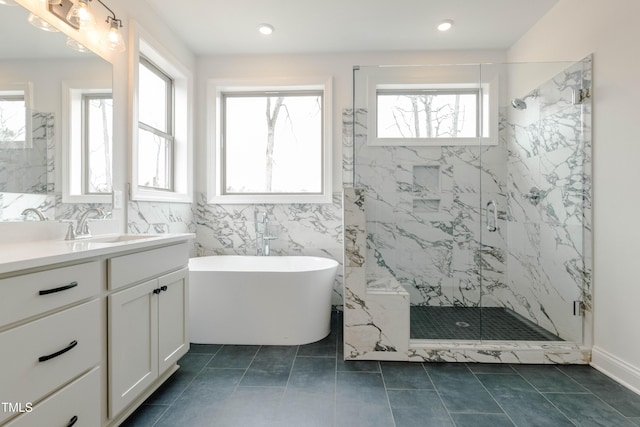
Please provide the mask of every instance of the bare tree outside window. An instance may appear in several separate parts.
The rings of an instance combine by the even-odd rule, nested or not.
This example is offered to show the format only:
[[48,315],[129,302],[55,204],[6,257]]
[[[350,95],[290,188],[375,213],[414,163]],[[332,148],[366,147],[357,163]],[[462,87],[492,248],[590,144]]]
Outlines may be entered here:
[[85,101],[85,147],[86,153],[85,160],[86,188],[85,192],[89,194],[102,193],[110,193],[112,189],[112,139],[111,135],[112,129],[113,105],[111,94],[88,94],[83,96]]
[[321,193],[322,186],[322,94],[317,92],[285,92],[278,94],[224,94],[224,142],[225,194],[296,194]]
[[26,134],[26,114],[25,103],[23,97],[12,97],[0,99],[0,143],[6,148],[12,148],[18,143],[24,143]]
[[431,91],[424,93],[382,91],[377,94],[378,123],[377,130],[379,138],[457,138],[478,137],[478,92],[459,92]]

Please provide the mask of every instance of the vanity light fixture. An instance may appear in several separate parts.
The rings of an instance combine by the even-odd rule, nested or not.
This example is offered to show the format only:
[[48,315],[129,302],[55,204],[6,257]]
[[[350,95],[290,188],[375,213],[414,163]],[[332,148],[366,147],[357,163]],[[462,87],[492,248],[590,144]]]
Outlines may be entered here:
[[443,32],[447,31],[451,29],[453,25],[453,21],[449,19],[445,19],[447,20],[443,20],[437,27],[439,31]]
[[27,19],[29,23],[35,27],[44,31],[51,32],[59,32],[59,30],[49,23],[38,16],[32,13],[30,13]]
[[90,52],[90,51],[87,47],[80,43],[76,40],[70,37],[67,37],[66,46],[75,51],[83,53]]
[[127,49],[122,35],[119,30],[122,26],[121,20],[115,18],[115,14],[114,16],[108,16],[106,21],[110,24],[110,28],[106,35],[99,42],[108,49],[112,51],[119,52],[123,52]]
[[[89,7],[91,0],[76,0],[73,2],[70,0],[46,0],[48,4],[48,10],[52,13],[75,29],[82,30],[95,30],[96,24],[94,16]],[[100,44],[109,50],[117,52],[122,52],[126,50],[126,45],[119,28],[123,28],[122,20],[118,19],[113,11],[101,0],[97,0],[109,13],[105,21],[109,25],[109,29],[103,36],[99,37]],[[87,51],[87,48],[78,42],[68,40],[67,44],[70,48],[82,52]]]
[[88,4],[90,0],[77,0],[77,3],[72,6],[66,16],[67,22],[73,26],[82,30],[86,30],[95,28],[95,19],[89,8]]
[[272,25],[265,23],[263,23],[258,25],[258,30],[262,35],[270,35],[274,32],[274,28]]

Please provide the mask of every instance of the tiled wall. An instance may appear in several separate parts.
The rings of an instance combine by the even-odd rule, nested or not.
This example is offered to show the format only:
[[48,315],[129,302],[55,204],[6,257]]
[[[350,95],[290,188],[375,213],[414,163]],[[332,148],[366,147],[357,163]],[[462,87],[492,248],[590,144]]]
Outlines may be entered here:
[[[205,194],[200,194],[197,202],[195,215],[197,238],[196,249],[198,255],[256,255],[256,237],[254,219],[255,210],[268,213],[271,231],[278,239],[271,242],[271,253],[275,255],[302,255],[328,257],[342,263],[342,211],[341,194],[335,193],[331,204],[273,204],[229,205],[207,204]],[[336,278],[332,304],[342,306],[342,268],[340,267]]]

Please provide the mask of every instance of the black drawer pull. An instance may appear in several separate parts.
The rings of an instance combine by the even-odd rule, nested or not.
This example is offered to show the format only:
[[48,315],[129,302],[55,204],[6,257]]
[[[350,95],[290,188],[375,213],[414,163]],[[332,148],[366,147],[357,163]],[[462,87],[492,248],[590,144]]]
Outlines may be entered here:
[[167,289],[168,289],[166,285],[165,285],[160,288],[162,292],[163,291],[167,291]]
[[69,421],[66,427],[71,427],[76,424],[77,420],[78,422],[78,417],[74,415]]
[[54,358],[59,356],[67,352],[76,346],[79,343],[75,340],[74,340],[65,348],[49,355],[39,357],[38,361],[41,362],[47,361]]
[[44,290],[39,291],[39,295],[46,295],[50,294],[67,290],[78,286],[78,282],[74,281],[75,282],[72,282],[67,285],[56,288]]
[[161,290],[157,288],[153,290],[153,293],[157,295],[158,294],[162,291]]

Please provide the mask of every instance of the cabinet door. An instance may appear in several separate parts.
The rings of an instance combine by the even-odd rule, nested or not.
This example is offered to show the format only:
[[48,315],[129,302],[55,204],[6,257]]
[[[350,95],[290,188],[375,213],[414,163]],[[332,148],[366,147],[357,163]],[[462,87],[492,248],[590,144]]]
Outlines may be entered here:
[[161,290],[158,300],[158,352],[159,374],[163,373],[188,351],[189,347],[188,326],[188,269],[185,269],[160,277],[158,285]]
[[109,417],[115,416],[158,378],[158,325],[157,321],[159,293],[154,293],[159,281],[155,279],[122,291],[114,293],[108,297],[109,310]]

